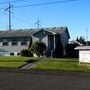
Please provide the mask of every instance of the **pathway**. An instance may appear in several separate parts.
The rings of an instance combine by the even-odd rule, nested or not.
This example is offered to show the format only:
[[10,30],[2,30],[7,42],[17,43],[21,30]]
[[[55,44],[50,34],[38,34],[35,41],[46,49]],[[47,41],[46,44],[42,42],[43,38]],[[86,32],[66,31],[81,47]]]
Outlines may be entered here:
[[30,69],[38,63],[42,62],[44,59],[45,58],[40,58],[40,59],[34,62],[30,63],[29,63],[26,65],[20,68],[21,69]]

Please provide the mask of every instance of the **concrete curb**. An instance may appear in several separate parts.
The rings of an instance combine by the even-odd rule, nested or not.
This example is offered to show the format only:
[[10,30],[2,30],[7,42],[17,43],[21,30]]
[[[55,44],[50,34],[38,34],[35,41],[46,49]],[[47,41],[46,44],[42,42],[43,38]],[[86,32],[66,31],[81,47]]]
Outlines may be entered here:
[[4,72],[15,73],[24,73],[35,74],[39,74],[43,75],[41,74],[48,75],[57,75],[70,76],[84,77],[90,77],[90,73],[79,72],[75,72],[71,71],[73,72],[68,71],[64,71],[54,70],[40,70],[32,69],[28,70],[18,69],[11,69],[5,68],[7,69],[0,69],[0,72]]

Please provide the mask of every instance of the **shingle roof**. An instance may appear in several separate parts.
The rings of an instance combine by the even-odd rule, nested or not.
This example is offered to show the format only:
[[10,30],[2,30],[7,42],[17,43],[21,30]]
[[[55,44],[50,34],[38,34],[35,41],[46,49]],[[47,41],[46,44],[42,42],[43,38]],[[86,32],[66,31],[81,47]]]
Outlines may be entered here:
[[10,37],[31,37],[31,35],[36,31],[34,30],[13,30],[11,31],[0,31],[0,38],[4,38],[7,37],[5,38]]
[[52,31],[56,33],[56,34],[60,34],[64,32],[67,28],[68,27],[55,27],[50,30],[51,31]]
[[66,27],[55,27],[51,28],[47,28],[44,30],[51,31],[57,34],[61,34],[66,31],[68,35],[69,39],[70,38],[69,31],[68,33],[68,28]]
[[[0,31],[0,38],[6,38],[9,37],[7,38],[12,37],[31,37],[32,35],[42,29],[37,30],[39,29],[19,29],[21,30],[17,30],[7,31]],[[67,27],[55,27],[53,28],[43,28],[43,30],[51,31],[52,32],[57,34],[61,34],[62,33],[66,30],[68,33]],[[68,35],[69,37],[69,32]]]

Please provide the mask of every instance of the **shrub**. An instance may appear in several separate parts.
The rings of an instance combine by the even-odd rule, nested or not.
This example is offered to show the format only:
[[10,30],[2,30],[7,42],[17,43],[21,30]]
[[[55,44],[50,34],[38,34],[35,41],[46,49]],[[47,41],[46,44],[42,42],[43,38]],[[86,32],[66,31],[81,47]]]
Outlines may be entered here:
[[66,47],[66,51],[67,57],[78,57],[78,51],[74,49],[74,48],[78,46],[77,44],[67,44]]
[[40,41],[38,41],[34,42],[31,46],[30,51],[31,49],[32,53],[34,53],[38,56],[44,55],[43,54],[44,50],[46,49],[46,45],[44,43]]
[[21,52],[21,56],[32,57],[33,55],[30,50],[26,49],[23,49]]

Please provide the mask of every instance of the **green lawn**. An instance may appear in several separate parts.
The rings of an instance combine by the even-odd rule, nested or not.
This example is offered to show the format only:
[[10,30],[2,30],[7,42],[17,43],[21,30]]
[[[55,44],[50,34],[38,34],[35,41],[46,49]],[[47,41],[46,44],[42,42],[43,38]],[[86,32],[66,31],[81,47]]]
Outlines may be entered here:
[[0,67],[4,67],[13,68],[17,68],[23,65],[29,63],[27,62],[31,62],[37,60],[37,58],[23,57],[19,57],[21,56],[17,57],[13,56],[9,57],[8,55],[7,57],[3,56],[5,57],[0,57]]
[[[83,64],[79,65],[78,60],[79,59],[70,58],[72,59],[68,58],[63,59],[65,58],[58,59],[54,58],[53,59],[49,58],[44,58],[46,59],[42,59],[42,61],[37,64],[33,67],[31,68],[34,69],[41,69],[52,70],[56,70],[69,71],[73,71],[86,72],[90,72],[90,65],[87,65]],[[12,57],[0,57],[0,68],[4,68],[2,67],[7,68],[18,68],[30,62],[31,63],[35,61],[41,59],[39,58],[35,58],[31,57],[33,58],[29,57],[16,57],[10,56]]]
[[31,69],[43,69],[52,70],[56,70],[69,71],[73,71],[86,72],[90,72],[90,66],[88,67],[84,65],[79,65],[78,60],[79,59],[53,59],[47,60],[47,59],[39,63]]

